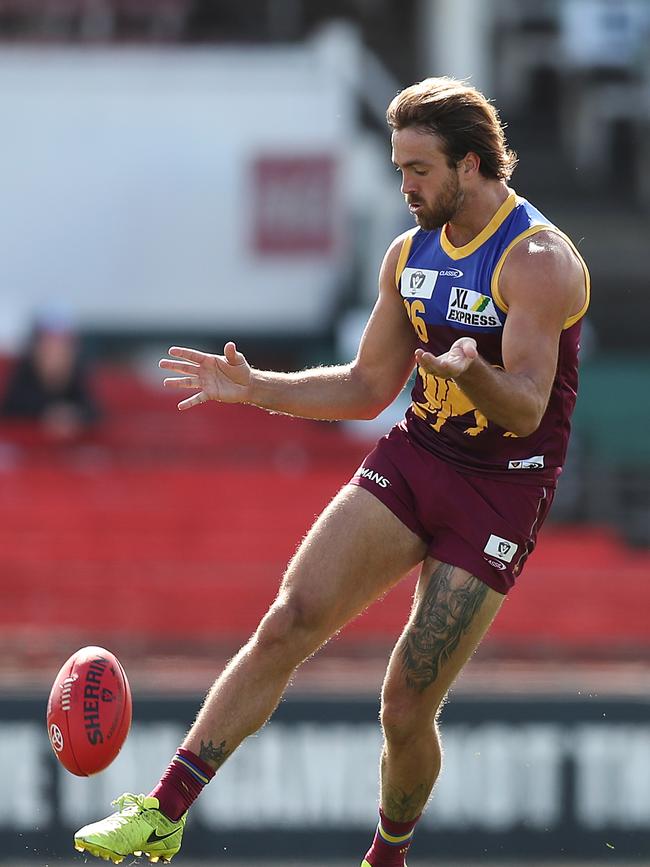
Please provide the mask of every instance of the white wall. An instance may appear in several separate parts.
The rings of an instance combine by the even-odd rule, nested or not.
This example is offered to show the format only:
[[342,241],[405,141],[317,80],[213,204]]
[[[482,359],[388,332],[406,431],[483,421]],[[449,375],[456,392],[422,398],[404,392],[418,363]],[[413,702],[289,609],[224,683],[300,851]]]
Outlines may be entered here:
[[[345,266],[347,213],[341,188],[342,160],[357,127],[351,90],[332,74],[330,56],[314,43],[292,49],[3,49],[0,53],[0,115],[3,129],[0,168],[0,299],[3,311],[0,344],[9,344],[37,305],[55,298],[74,309],[81,326],[141,330],[173,326],[243,332],[250,330],[318,331],[328,313],[340,271]],[[327,156],[336,162],[330,217],[335,237],[328,251],[266,254],[255,250],[252,225],[256,201],[251,164],[259,156]],[[298,223],[315,215],[298,193]]]

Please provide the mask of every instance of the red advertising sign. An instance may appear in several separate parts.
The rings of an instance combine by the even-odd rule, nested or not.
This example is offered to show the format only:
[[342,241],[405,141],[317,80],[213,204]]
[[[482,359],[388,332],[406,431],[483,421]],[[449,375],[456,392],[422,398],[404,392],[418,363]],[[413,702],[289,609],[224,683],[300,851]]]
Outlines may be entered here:
[[253,164],[254,211],[253,216],[254,233],[253,240],[255,251],[261,254],[299,254],[312,253],[324,255],[332,251],[335,237],[334,226],[335,214],[334,197],[335,175],[335,159],[328,155],[307,156],[277,156],[259,157]]

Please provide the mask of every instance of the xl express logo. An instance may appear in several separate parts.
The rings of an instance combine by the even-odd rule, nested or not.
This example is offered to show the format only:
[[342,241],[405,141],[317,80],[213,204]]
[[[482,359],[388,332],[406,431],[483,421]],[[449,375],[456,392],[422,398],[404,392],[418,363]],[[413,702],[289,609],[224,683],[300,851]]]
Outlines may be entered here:
[[501,324],[491,298],[476,291],[460,287],[452,286],[449,299],[447,314],[447,320],[461,324],[479,327],[495,327]]

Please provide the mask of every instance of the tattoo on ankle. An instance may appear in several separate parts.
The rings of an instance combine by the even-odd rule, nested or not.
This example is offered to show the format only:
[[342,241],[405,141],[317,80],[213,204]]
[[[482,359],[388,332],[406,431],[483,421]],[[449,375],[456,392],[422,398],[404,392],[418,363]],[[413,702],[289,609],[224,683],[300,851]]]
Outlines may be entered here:
[[226,741],[224,740],[216,747],[212,740],[206,743],[202,739],[199,752],[199,758],[213,765],[216,771],[223,764],[231,752],[226,747]]
[[430,789],[426,784],[419,784],[410,793],[394,786],[387,787],[382,794],[382,808],[385,815],[390,819],[397,822],[406,822],[411,821],[420,815],[426,804]]
[[423,597],[418,606],[415,617],[407,634],[402,649],[402,662],[408,686],[420,692],[435,682],[441,669],[458,647],[463,635],[468,629],[486,597],[488,589],[486,585],[469,575],[462,583],[450,581],[455,567],[445,564],[439,564],[431,576]]

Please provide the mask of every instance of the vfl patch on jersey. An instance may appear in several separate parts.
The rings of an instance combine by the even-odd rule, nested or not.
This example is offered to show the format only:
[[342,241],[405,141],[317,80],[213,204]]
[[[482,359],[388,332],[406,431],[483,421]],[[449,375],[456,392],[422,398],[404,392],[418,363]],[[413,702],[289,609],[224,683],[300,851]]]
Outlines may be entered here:
[[448,305],[447,320],[458,323],[477,327],[494,327],[502,325],[491,298],[473,290],[452,286]]
[[508,461],[508,469],[512,469],[516,470],[521,469],[540,469],[544,467],[544,455],[540,455],[524,459]]
[[498,536],[491,534],[484,549],[484,553],[497,558],[507,563],[511,562],[518,548],[517,544]]
[[437,270],[410,268],[406,267],[403,271],[400,278],[400,292],[402,297],[409,298],[420,298],[431,299],[439,273]]

